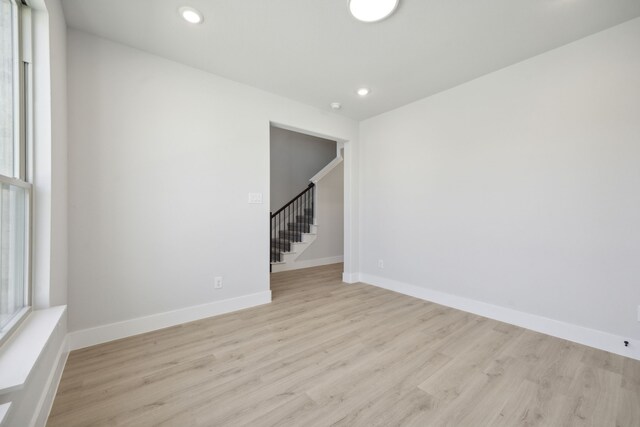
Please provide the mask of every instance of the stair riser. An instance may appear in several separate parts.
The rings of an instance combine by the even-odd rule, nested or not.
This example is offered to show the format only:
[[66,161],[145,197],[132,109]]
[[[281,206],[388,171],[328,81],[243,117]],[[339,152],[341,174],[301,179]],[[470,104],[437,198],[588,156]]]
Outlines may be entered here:
[[299,223],[308,224],[312,224],[313,222],[313,217],[311,216],[299,215],[297,216],[296,217],[296,221]]
[[289,223],[287,226],[288,230],[300,232],[307,233],[310,231],[311,225],[307,225],[298,223]]
[[302,241],[302,233],[298,231],[286,230],[285,232],[284,230],[279,232],[279,238],[289,240],[294,242],[298,242]]
[[272,242],[271,247],[271,251],[274,252],[287,252],[291,250],[291,244],[290,240],[285,242],[281,241],[279,242]]

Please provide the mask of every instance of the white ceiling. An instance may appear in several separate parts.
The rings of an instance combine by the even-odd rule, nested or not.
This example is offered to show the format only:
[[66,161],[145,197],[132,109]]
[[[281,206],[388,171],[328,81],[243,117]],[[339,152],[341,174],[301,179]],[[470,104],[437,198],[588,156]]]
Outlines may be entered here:
[[[349,14],[346,0],[63,0],[68,25],[128,45],[246,84],[328,110],[332,101],[343,103],[342,113],[355,119],[367,118],[452,87],[480,76],[631,19],[640,15],[640,0],[402,0],[395,14],[387,20],[372,24],[359,23]],[[178,16],[177,9],[184,5],[193,6],[203,13],[205,21],[200,26],[189,25]],[[361,86],[370,87],[371,95],[360,99],[354,91]]]

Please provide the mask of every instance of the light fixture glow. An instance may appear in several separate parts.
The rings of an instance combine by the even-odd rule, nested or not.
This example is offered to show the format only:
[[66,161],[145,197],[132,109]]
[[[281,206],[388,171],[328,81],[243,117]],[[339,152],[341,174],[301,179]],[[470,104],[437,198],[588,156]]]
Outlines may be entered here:
[[332,102],[330,105],[332,109],[337,110],[341,109],[342,106],[341,105],[339,102]]
[[185,6],[180,8],[179,12],[183,19],[190,23],[194,24],[198,24],[203,21],[203,17],[201,13],[194,9],[190,7]]
[[367,88],[363,87],[358,89],[357,92],[358,95],[363,97],[368,95],[370,92],[371,91]]
[[397,7],[399,0],[349,0],[349,9],[352,15],[357,19],[363,22],[371,23],[380,21],[391,15]]

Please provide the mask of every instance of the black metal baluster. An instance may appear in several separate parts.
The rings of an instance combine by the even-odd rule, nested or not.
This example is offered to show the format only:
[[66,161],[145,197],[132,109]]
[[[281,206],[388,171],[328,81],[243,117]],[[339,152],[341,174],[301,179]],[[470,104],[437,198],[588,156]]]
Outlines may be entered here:
[[[302,205],[302,199],[298,199],[297,204],[296,202],[297,207],[296,214],[296,222],[298,219],[299,214],[300,216],[300,209]],[[301,230],[296,230],[296,232],[299,232]]]
[[[310,206],[310,202],[311,188],[313,188],[314,187],[310,187],[308,193],[307,191],[306,202],[307,206],[306,210],[308,210]],[[308,228],[309,232],[311,231],[310,228],[312,221],[312,217],[306,212],[305,211],[307,221],[308,223]]]
[[291,251],[291,245],[295,242],[302,242],[302,233],[309,233],[315,217],[315,183],[310,183],[307,188],[274,213],[270,213],[270,262],[282,262],[282,253]]

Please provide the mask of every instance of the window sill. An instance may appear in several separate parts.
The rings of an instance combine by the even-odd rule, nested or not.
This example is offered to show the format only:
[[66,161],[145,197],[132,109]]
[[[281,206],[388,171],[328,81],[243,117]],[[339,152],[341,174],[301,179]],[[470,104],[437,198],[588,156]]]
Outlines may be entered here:
[[0,396],[23,388],[31,372],[37,363],[52,335],[66,311],[66,306],[60,306],[31,312],[9,339],[0,348]]

